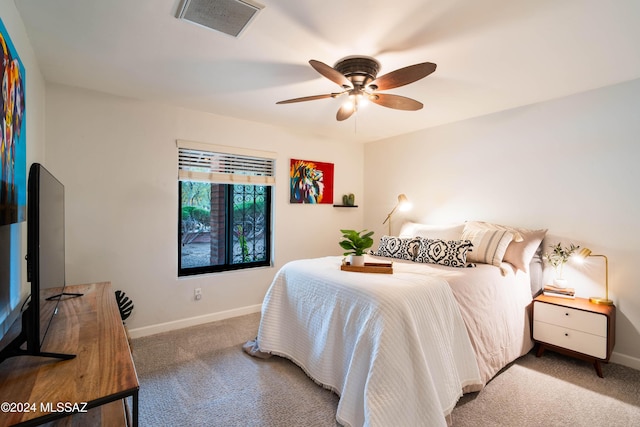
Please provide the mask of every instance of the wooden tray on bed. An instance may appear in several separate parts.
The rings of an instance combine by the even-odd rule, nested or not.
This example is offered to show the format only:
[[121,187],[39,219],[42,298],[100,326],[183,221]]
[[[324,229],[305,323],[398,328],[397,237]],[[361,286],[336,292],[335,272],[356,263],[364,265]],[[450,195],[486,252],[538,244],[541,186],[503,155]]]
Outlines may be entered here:
[[348,262],[346,262],[341,265],[341,270],[345,271],[360,272],[366,273],[370,273],[393,274],[393,268],[392,263],[383,263],[369,262],[365,262],[364,266],[353,266]]

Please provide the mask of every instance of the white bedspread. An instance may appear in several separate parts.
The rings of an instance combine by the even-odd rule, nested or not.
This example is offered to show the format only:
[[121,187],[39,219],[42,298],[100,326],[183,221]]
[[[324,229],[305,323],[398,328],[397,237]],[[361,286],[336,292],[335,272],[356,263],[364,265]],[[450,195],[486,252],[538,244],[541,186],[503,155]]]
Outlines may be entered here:
[[445,426],[445,416],[451,412],[466,386],[481,388],[483,384],[473,348],[457,303],[447,280],[424,274],[424,265],[411,263],[394,263],[394,274],[369,274],[340,271],[340,256],[290,262],[278,272],[263,302],[262,317],[257,340],[260,350],[289,358],[307,372],[314,380],[338,393],[340,397],[336,418],[341,424],[349,426]]

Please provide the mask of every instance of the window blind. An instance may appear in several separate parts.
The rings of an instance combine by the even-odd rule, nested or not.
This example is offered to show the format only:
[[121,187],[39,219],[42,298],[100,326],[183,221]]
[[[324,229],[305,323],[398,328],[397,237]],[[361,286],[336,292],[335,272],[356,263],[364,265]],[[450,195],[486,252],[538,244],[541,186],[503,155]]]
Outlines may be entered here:
[[187,180],[217,183],[250,184],[259,185],[275,185],[275,153],[263,151],[246,149],[178,140],[177,144],[178,150],[178,180]]

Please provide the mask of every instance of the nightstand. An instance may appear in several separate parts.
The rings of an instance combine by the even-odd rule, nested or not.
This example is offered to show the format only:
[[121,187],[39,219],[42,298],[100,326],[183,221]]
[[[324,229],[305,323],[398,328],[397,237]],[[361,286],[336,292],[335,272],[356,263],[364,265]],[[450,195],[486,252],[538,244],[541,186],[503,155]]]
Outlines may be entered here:
[[571,299],[541,295],[533,300],[533,338],[539,345],[536,356],[540,357],[547,349],[592,362],[599,377],[603,376],[600,362],[608,362],[615,343],[615,306],[609,306],[590,303],[588,299],[580,298]]

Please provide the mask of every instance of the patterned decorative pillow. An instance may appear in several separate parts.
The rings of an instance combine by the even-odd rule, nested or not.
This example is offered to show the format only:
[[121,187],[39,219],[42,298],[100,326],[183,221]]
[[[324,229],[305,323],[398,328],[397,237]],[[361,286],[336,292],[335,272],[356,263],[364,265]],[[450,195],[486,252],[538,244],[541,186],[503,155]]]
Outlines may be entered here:
[[389,257],[413,261],[416,256],[419,244],[420,244],[418,238],[403,238],[385,235],[381,237],[377,251],[371,251],[370,254],[378,256]]
[[447,241],[439,239],[420,238],[420,244],[415,261],[417,262],[437,264],[452,267],[462,267],[475,266],[467,263],[467,252],[472,248],[473,244],[468,240],[451,240]]

